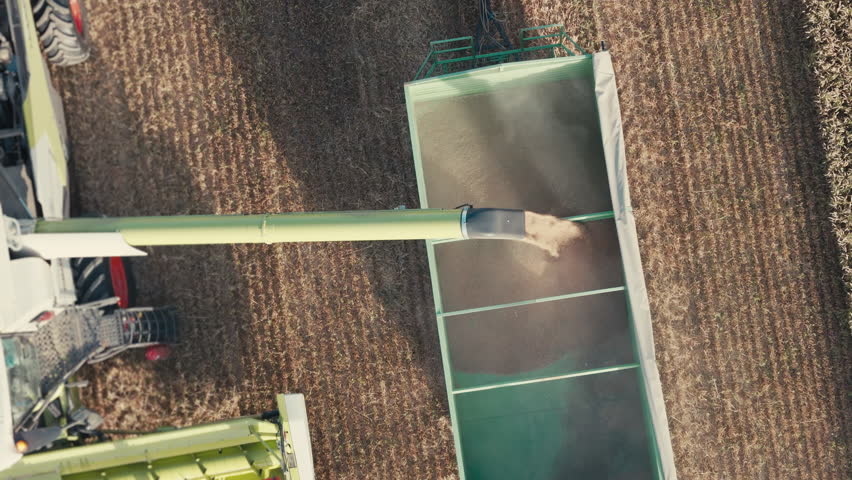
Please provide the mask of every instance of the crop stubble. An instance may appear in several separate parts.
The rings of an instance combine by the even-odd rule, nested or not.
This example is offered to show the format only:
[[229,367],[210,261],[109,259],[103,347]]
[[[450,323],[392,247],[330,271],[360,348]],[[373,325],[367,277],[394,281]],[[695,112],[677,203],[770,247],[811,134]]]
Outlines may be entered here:
[[[495,2],[514,28],[562,21],[587,47],[602,38],[611,46],[619,82],[633,197],[652,309],[659,361],[679,474],[684,478],[848,478],[852,427],[850,341],[844,322],[846,308],[826,206],[821,147],[809,94],[814,87],[804,66],[797,2],[639,2]],[[468,34],[474,23],[473,7],[449,2],[307,2],[89,2],[95,51],[90,63],[55,73],[66,103],[75,163],[76,197],[80,210],[110,214],[224,213],[415,206],[417,198],[401,86],[415,71],[429,40]],[[87,401],[105,414],[110,427],[148,428],[167,423],[183,425],[267,410],[276,391],[306,393],[319,478],[438,478],[456,475],[424,248],[417,242],[318,245],[159,248],[135,264],[145,303],[178,305],[186,318],[185,341],[172,360],[153,365],[132,354],[88,370]]]

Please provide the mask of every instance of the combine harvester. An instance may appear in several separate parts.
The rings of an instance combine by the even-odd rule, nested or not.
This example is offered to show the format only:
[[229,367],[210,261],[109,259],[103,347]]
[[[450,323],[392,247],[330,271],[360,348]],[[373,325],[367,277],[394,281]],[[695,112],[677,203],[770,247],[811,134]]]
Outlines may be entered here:
[[268,479],[291,480],[314,480],[314,475],[304,398],[301,394],[277,395],[277,409],[261,415],[154,433],[150,433],[127,439],[52,450],[25,456],[8,470],[0,471],[0,478],[7,480],[101,480],[105,479],[116,480],[259,480]]
[[[83,364],[105,360],[131,347],[149,348],[149,358],[167,353],[165,345],[176,342],[177,328],[173,308],[132,308],[132,288],[122,258],[103,258],[96,244],[77,258],[45,258],[16,245],[5,229],[15,224],[3,222],[0,234],[0,350],[0,448],[0,471],[25,454],[48,446],[74,444],[96,435],[102,417],[80,406],[76,390],[82,384],[68,381]],[[78,0],[37,1],[7,0],[0,7],[0,216],[25,222],[38,216],[58,219],[68,217],[69,207],[66,133],[61,102],[52,86],[41,46],[47,59],[56,65],[72,65],[88,58],[88,47],[85,41],[85,12]]]
[[[620,114],[609,53],[586,54],[558,25],[522,30],[520,48],[512,48],[498,23],[488,16],[474,36],[435,42],[415,81],[404,85],[422,209],[253,215],[108,218],[67,218],[63,215],[4,215],[0,238],[0,280],[11,290],[15,262],[63,265],[67,258],[145,255],[137,246],[245,243],[426,239],[457,456],[461,478],[590,479],[676,479],[662,394],[654,357],[650,318],[628,190]],[[30,454],[1,474],[16,479],[150,478],[154,479],[312,477],[304,402],[280,397],[278,413],[113,441]],[[41,434],[98,423],[98,416],[80,408],[54,426],[42,426],[29,437],[11,421],[7,404],[1,406],[0,459],[13,458],[12,435],[22,451],[32,450]],[[8,356],[0,383],[7,386],[17,360]],[[300,436],[294,436],[293,410],[298,411]],[[474,209],[469,203],[504,207]],[[497,36],[487,34],[496,24]]]
[[[85,10],[79,0],[23,0],[6,0],[0,8],[0,246],[0,397],[0,479],[48,480],[65,478],[264,479],[310,480],[314,478],[304,398],[298,394],[277,396],[278,409],[260,415],[103,443],[102,417],[80,405],[78,391],[81,384],[70,379],[85,363],[101,361],[130,348],[146,347],[149,359],[165,353],[164,345],[176,342],[177,327],[173,309],[132,308],[132,289],[121,257],[110,257],[98,238],[69,236],[19,243],[19,227],[40,218],[67,219],[69,208],[66,137],[61,103],[51,84],[40,46],[48,60],[60,66],[77,64],[88,57]],[[71,256],[55,255],[55,241],[76,245]]]

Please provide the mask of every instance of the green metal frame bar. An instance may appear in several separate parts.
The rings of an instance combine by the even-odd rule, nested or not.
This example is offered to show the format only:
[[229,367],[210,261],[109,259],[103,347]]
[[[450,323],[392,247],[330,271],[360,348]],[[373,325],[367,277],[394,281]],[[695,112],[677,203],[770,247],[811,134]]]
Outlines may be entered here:
[[455,395],[502,388],[555,381],[566,379],[607,373],[640,368],[639,362],[629,364],[598,368],[578,371],[556,376],[552,376],[534,379],[493,383],[480,386],[460,389],[451,391]]
[[[556,39],[560,42],[566,39],[585,56],[589,54],[565,32],[564,25],[560,23],[552,24],[534,27],[528,27],[520,30],[519,35],[521,42],[521,48],[526,47],[526,44],[532,41],[541,39],[552,38]],[[557,32],[528,37],[524,34],[527,32],[533,32],[545,30],[549,28],[558,28]]]
[[[508,61],[525,59],[531,53],[549,49],[551,58],[555,57],[558,50],[569,56],[578,55],[565,44],[570,44],[585,56],[589,55],[583,48],[566,33],[563,24],[551,24],[542,26],[524,28],[519,31],[521,47],[516,49],[480,54],[474,53],[474,38],[470,36],[449,39],[430,42],[430,48],[426,57],[415,74],[414,80],[429,78],[434,76],[447,74],[447,66],[463,62],[468,62],[466,70],[482,65],[502,63]],[[556,32],[532,36],[526,36],[527,32],[541,31],[550,28],[558,28]],[[535,40],[548,40],[552,43],[540,45],[528,45]],[[464,56],[445,57],[450,54],[455,54],[464,51]],[[460,46],[443,47],[464,43]]]
[[[469,56],[473,54],[474,40],[472,36],[467,36],[465,37],[458,37],[449,39],[433,41],[429,43],[430,49],[427,57],[421,65],[414,78],[419,78],[424,69],[433,55],[437,56],[457,51],[469,51]],[[460,47],[446,48],[435,48],[437,47],[462,42],[466,42],[466,45]],[[428,71],[431,72],[432,68]]]
[[444,317],[448,317],[510,308],[540,303],[544,303],[580,297],[616,292],[625,290],[624,286],[613,287],[595,290],[578,292],[548,297],[538,298],[534,299],[503,304],[493,305],[467,309],[443,313],[438,311],[437,315]]

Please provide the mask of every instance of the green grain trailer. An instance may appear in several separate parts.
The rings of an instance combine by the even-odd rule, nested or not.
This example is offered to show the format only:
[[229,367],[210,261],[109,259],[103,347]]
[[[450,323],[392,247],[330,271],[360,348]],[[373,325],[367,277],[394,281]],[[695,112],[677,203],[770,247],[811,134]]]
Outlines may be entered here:
[[470,480],[504,478],[543,479],[676,479],[661,387],[655,361],[650,317],[627,181],[622,128],[613,69],[608,51],[588,54],[566,35],[561,25],[521,30],[519,49],[477,53],[472,36],[434,42],[415,80],[405,85],[407,109],[422,208],[449,208],[466,202],[535,211],[583,222],[586,237],[556,259],[531,246],[517,242],[430,240],[426,242],[460,477]]

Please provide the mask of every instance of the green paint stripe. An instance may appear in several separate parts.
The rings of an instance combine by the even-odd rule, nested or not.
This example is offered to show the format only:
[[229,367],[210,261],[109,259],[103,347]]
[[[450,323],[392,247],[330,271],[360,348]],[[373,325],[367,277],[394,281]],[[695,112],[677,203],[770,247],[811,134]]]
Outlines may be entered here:
[[[606,212],[601,212],[565,217],[561,219],[581,223],[610,219],[614,218],[614,211],[604,211]],[[432,240],[431,243],[436,244],[450,243],[464,240],[466,239],[454,238],[448,239]],[[426,208],[425,206],[421,208]]]
[[566,379],[607,373],[639,368],[638,363],[610,367],[606,367],[570,373],[562,375],[529,380],[506,382],[496,383],[482,386],[456,390],[452,391],[453,395],[510,387],[532,384],[548,382]]
[[456,42],[461,41],[467,41],[473,47],[473,36],[465,36],[463,37],[459,37],[448,39],[432,41],[431,40],[430,45],[438,45]]
[[572,216],[570,217],[564,217],[563,220],[567,220],[581,223],[601,220],[610,219],[614,218],[614,211],[607,211],[603,212]]
[[579,292],[535,299],[504,304],[474,308],[443,313],[439,312],[436,314],[440,317],[447,317],[509,308],[533,304],[550,302],[573,298],[623,291],[626,290],[624,286],[608,288],[590,291]]

